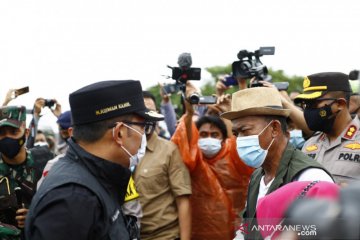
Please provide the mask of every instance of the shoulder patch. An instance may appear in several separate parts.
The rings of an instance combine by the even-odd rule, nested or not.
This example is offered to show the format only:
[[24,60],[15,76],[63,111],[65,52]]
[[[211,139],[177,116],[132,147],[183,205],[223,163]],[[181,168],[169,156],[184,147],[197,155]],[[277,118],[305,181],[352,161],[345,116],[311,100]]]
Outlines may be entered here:
[[317,150],[318,148],[316,144],[314,144],[312,145],[308,146],[304,149],[308,152],[311,152]]
[[125,202],[135,199],[139,197],[139,195],[136,189],[135,184],[135,183],[132,177],[131,176],[128,184],[127,191],[125,198]]
[[354,125],[350,125],[348,129],[346,131],[343,137],[347,139],[352,139],[354,136],[357,130],[357,127]]
[[348,144],[343,147],[346,148],[353,150],[359,150],[360,148],[360,143],[356,142],[355,142]]

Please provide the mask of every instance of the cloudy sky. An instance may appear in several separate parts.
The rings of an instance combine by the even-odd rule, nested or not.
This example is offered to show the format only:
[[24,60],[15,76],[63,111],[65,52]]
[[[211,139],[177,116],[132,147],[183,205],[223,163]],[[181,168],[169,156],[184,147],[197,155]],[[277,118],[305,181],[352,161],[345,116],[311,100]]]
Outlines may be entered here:
[[[102,80],[125,79],[139,79],[145,88],[166,80],[160,75],[168,75],[171,71],[165,65],[176,65],[178,55],[183,52],[191,52],[194,66],[204,68],[217,65],[225,65],[234,62],[240,49],[256,50],[261,46],[276,46],[275,56],[263,56],[263,63],[274,69],[283,69],[287,75],[304,75],[322,71],[341,71],[346,73],[355,68],[360,68],[359,26],[360,22],[360,4],[354,0],[341,1],[329,0],[304,1],[286,0],[261,0],[257,1],[231,0],[103,0],[68,0],[58,1],[42,0],[26,1],[22,0],[12,1],[0,1],[0,95],[1,102],[9,88],[30,87],[30,92],[13,101],[14,104],[23,104],[30,108],[37,97],[56,98],[62,103],[64,110],[69,110],[68,94],[88,84]],[[210,78],[208,73],[202,72],[203,82]]]

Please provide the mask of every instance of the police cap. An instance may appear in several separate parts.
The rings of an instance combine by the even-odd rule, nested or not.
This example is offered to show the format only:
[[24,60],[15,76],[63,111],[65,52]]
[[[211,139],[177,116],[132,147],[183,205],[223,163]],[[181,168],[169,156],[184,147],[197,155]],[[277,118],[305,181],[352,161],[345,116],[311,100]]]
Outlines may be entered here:
[[339,72],[324,72],[310,75],[305,77],[303,83],[303,94],[299,94],[299,95],[295,97],[294,101],[299,102],[305,100],[311,100],[319,98],[327,93],[327,92],[334,91],[352,92],[349,81],[349,75]]

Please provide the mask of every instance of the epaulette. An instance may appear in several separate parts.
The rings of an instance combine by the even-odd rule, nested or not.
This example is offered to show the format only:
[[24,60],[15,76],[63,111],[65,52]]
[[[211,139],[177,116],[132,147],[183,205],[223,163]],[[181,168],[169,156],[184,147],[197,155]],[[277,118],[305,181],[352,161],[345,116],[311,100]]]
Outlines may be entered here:
[[353,125],[350,125],[343,136],[343,138],[349,139],[353,139],[356,134],[356,133],[358,129],[356,126],[352,124]]

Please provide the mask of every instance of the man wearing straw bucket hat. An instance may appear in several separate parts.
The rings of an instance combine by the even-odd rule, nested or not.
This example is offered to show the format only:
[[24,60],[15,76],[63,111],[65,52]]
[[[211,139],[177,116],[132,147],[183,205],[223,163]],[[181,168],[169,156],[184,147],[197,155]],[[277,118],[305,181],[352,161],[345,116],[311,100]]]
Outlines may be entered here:
[[[245,219],[251,228],[256,222],[256,206],[259,199],[288,183],[294,181],[310,181],[319,180],[333,182],[331,175],[319,164],[288,143],[289,139],[289,134],[287,130],[286,119],[290,115],[290,110],[282,107],[281,97],[275,88],[257,87],[238,91],[232,95],[232,102],[231,111],[223,113],[222,117],[231,120],[233,125],[233,131],[237,138],[237,152],[246,165],[257,168],[252,175],[249,185],[248,192],[247,203],[244,215]],[[245,236],[246,239],[261,239],[259,232],[254,231],[250,231]]]

